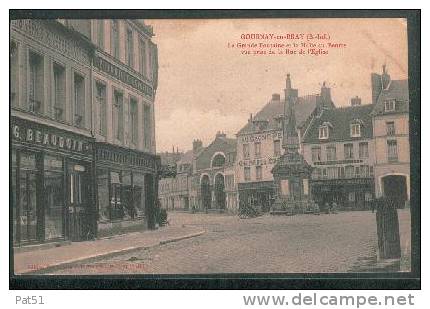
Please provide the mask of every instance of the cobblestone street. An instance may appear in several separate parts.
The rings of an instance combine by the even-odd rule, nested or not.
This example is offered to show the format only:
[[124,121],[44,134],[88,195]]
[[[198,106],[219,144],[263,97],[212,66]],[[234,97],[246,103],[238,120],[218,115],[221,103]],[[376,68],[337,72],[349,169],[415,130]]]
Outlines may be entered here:
[[[292,273],[337,272],[362,271],[362,267],[376,261],[376,252],[377,244],[375,215],[368,211],[359,212],[342,212],[337,214],[282,216],[264,216],[252,219],[240,219],[236,216],[216,214],[201,214],[169,213],[171,225],[197,226],[205,229],[206,233],[198,237],[167,244],[150,249],[137,251],[91,262],[79,263],[49,273],[54,274],[96,274],[117,273],[184,274],[223,273]],[[408,230],[410,225],[409,210],[403,210],[399,212],[402,243],[410,244],[410,234]]]

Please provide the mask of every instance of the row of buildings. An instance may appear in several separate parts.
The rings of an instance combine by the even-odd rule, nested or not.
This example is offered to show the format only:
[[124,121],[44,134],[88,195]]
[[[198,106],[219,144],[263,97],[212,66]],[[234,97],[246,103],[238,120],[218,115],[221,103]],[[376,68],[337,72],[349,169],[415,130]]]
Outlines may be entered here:
[[[283,126],[287,124],[284,116],[286,96],[294,98],[293,109],[295,117],[294,122],[298,139],[298,151],[311,168],[311,177],[301,184],[302,190],[289,190],[293,192],[301,192],[322,207],[328,203],[336,202],[339,208],[357,210],[370,208],[375,197],[388,196],[394,198],[400,208],[409,200],[410,188],[409,127],[409,100],[407,80],[392,80],[384,65],[381,75],[373,72],[371,79],[372,102],[363,105],[359,97],[352,98],[348,106],[337,107],[331,97],[331,90],[324,82],[318,95],[298,96],[298,90],[292,87],[291,77],[287,75],[285,93],[283,100],[278,94],[273,94],[271,99],[253,118],[252,114],[233,140],[219,132],[212,143],[205,148],[200,141],[193,142],[193,150],[186,153],[177,163],[177,176],[161,179],[159,187],[159,196],[162,206],[167,209],[178,209],[207,211],[211,209],[237,212],[240,204],[247,204],[268,212],[276,199],[277,192],[272,171],[279,158],[284,154],[283,143]],[[290,180],[289,186],[299,185]]]
[[123,229],[138,229],[154,226],[153,208],[158,190],[157,171],[159,160],[155,152],[154,113],[154,100],[158,81],[157,46],[152,42],[153,30],[141,20],[21,20],[10,21],[10,126],[11,130],[10,203],[13,222],[13,240],[14,246],[62,240],[84,240],[116,232]]

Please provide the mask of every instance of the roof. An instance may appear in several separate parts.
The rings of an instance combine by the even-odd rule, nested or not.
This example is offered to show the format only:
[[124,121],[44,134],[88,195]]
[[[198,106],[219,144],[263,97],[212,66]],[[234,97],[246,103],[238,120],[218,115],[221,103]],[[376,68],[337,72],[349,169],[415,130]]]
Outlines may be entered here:
[[209,168],[211,167],[211,162],[213,155],[217,152],[221,152],[225,154],[231,153],[236,151],[237,140],[233,138],[228,138],[224,136],[217,136],[213,141],[213,142],[206,147],[197,155],[196,162],[196,169],[199,170]]
[[[277,101],[270,101],[254,116],[253,120],[256,121],[268,121],[268,124],[265,130],[274,130],[279,129],[278,123],[275,118],[283,115],[284,111],[284,100]],[[314,110],[316,106],[317,102],[317,95],[309,95],[307,96],[299,97],[298,100],[294,108],[295,112],[297,127],[300,127],[308,118]],[[237,133],[238,135],[251,133],[255,132],[254,125],[250,122],[249,122]]]
[[[387,88],[388,89],[383,89],[379,95],[372,114],[375,115],[385,114],[400,113],[409,112],[409,97],[408,80],[406,79],[404,80],[391,80]],[[391,112],[385,112],[385,101],[390,99],[395,99],[396,101],[395,106],[396,110]]]
[[176,165],[185,164],[192,164],[193,156],[193,150],[188,150],[190,151],[185,152],[181,157],[176,163],[178,164]]
[[[365,105],[351,106],[332,109],[324,109],[320,115],[315,117],[308,128],[303,138],[303,143],[318,143],[322,142],[319,138],[319,127],[325,123],[330,123],[332,127],[329,134],[329,138],[323,141],[326,142],[345,141],[368,138],[372,138],[373,134],[373,130],[371,113],[375,105],[371,104],[367,104]],[[358,121],[356,120],[362,121],[361,137],[356,137],[354,138],[350,136],[350,124]]]

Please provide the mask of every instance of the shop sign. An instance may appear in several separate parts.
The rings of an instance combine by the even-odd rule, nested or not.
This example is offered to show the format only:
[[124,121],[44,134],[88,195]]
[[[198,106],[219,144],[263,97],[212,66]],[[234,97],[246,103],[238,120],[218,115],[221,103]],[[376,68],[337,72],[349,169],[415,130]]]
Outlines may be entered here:
[[256,166],[269,165],[275,165],[278,159],[277,157],[270,157],[268,158],[264,158],[245,160],[241,160],[238,162],[239,166]]
[[126,84],[132,87],[146,95],[152,97],[153,95],[153,91],[152,87],[148,85],[138,78],[125,71],[121,69],[117,66],[109,62],[101,57],[99,56],[94,59],[94,66],[100,70],[104,72]]
[[68,36],[67,38],[62,34],[58,33],[58,31],[54,31],[47,25],[46,21],[42,21],[27,19],[20,19],[11,21],[11,25],[27,34],[34,39],[39,41],[56,50],[58,53],[66,55],[80,62],[90,65],[90,57],[87,51],[81,47],[79,42]]
[[257,134],[242,136],[241,138],[241,142],[244,143],[255,142],[259,142],[267,140],[273,140],[282,139],[282,133],[281,131],[277,131],[275,132],[269,132],[265,133]]
[[68,134],[64,134],[60,133],[53,129],[46,127],[26,125],[21,125],[16,123],[12,123],[12,139],[15,140],[41,146],[43,147],[76,152],[87,154],[91,149],[91,144],[77,137],[72,137]]
[[155,160],[149,155],[142,154],[140,155],[130,152],[126,153],[108,149],[99,148],[96,153],[97,157],[96,159],[99,160],[108,161],[125,165],[142,167],[154,169],[155,167]]

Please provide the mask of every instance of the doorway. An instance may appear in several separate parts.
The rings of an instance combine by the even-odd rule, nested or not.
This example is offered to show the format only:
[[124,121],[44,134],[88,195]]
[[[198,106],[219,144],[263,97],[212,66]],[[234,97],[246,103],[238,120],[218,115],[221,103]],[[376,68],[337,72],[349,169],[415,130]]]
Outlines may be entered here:
[[215,177],[215,196],[216,208],[219,209],[225,209],[225,205],[226,199],[225,189],[224,176],[221,174],[217,174]]
[[391,199],[395,204],[397,208],[404,208],[405,204],[405,201],[407,201],[407,190],[406,177],[402,175],[389,175],[382,178],[383,190],[385,197]]

